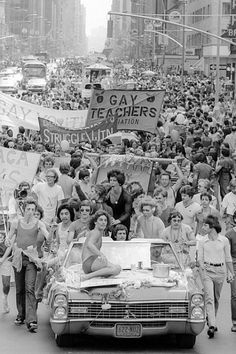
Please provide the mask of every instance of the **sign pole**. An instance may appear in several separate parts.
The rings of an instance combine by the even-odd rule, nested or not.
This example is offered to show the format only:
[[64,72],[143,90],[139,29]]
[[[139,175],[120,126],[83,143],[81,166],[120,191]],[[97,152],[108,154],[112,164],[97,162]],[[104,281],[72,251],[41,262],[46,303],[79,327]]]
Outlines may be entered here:
[[185,16],[186,8],[186,4],[185,0],[183,0],[182,7],[183,5],[182,16],[182,20],[183,26],[182,31],[182,76],[181,74],[182,88],[184,85],[184,77],[185,61],[185,29]]
[[[219,78],[220,72],[220,41],[221,40],[217,39],[217,44],[216,61],[216,80],[215,97],[215,104],[219,102],[220,86],[220,76]],[[221,17],[221,0],[217,0],[219,1],[218,6],[218,19],[217,24],[218,32],[218,36],[220,36]]]

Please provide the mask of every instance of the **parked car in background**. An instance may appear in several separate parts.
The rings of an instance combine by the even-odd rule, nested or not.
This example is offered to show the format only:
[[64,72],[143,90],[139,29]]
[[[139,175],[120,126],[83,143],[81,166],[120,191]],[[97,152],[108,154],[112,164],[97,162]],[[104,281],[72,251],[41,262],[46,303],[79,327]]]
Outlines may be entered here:
[[7,93],[17,93],[19,87],[20,82],[21,84],[22,78],[21,68],[15,67],[9,67],[5,69],[4,68],[1,72],[0,70],[0,91]]
[[6,93],[12,93],[14,94],[18,92],[19,86],[19,85],[15,78],[11,76],[0,76],[0,91]]
[[67,255],[59,273],[61,278],[53,280],[49,294],[50,316],[50,323],[58,346],[69,346],[74,335],[108,336],[126,339],[135,339],[146,336],[156,337],[170,334],[175,335],[177,347],[191,348],[195,345],[196,336],[203,330],[205,323],[205,308],[203,292],[198,286],[189,268],[187,272],[182,268],[170,243],[155,239],[137,239],[130,241],[111,241],[104,237],[102,251],[112,264],[119,264],[123,269],[117,277],[101,278],[95,278],[81,282],[81,258],[82,242],[75,242],[70,245]]

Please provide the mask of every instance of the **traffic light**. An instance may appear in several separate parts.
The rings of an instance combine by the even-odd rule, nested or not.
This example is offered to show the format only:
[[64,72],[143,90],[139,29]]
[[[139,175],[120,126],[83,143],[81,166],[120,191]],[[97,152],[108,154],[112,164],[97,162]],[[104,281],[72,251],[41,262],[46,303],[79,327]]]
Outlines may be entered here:
[[230,81],[231,77],[231,63],[228,63],[226,67],[226,76]]

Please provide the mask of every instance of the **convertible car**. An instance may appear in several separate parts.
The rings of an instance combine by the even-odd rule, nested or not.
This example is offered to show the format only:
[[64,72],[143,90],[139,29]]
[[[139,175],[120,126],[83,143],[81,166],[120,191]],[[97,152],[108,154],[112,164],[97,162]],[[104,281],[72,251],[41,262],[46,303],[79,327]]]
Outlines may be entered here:
[[121,273],[115,277],[103,278],[93,278],[85,281],[81,281],[82,268],[81,263],[81,254],[83,242],[75,242],[70,245],[58,279],[56,276],[52,283],[48,299],[51,311],[50,322],[58,346],[69,346],[73,335],[83,335],[110,336],[118,338],[130,338],[134,339],[148,336],[175,335],[177,346],[184,348],[191,348],[195,345],[196,336],[203,330],[206,318],[203,292],[193,276],[191,269],[183,269],[170,243],[155,239],[149,240],[145,239],[132,241],[112,241],[105,238],[103,242],[102,251],[112,263],[120,265],[122,269]]

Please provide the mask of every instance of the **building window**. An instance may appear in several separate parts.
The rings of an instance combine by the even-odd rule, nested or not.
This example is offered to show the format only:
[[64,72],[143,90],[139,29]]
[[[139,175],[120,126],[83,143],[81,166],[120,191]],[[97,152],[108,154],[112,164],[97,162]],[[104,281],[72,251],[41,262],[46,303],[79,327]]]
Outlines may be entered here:
[[223,2],[222,5],[222,15],[230,15],[231,13],[231,4],[227,2]]
[[210,15],[211,13],[211,6],[209,5],[207,5],[207,15]]

